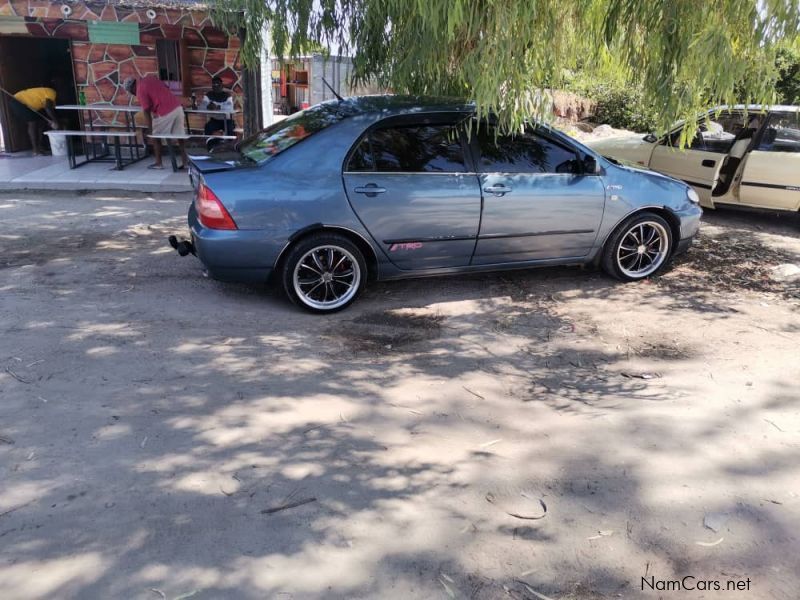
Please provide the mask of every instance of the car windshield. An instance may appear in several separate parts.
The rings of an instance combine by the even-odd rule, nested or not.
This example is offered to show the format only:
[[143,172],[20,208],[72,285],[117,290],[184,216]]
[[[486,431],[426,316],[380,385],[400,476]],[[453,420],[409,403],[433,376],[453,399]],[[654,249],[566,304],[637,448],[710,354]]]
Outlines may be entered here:
[[337,102],[333,101],[324,103],[302,111],[274,124],[242,142],[239,146],[239,150],[243,156],[259,164],[263,164],[282,152],[306,138],[339,121],[355,113],[354,107],[346,102]]

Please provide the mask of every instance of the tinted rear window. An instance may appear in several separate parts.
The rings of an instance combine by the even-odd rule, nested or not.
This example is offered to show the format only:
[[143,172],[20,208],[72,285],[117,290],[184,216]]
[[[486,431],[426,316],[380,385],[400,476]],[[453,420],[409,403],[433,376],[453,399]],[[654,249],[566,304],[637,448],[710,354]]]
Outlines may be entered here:
[[268,161],[275,156],[306,138],[356,113],[352,107],[345,103],[330,102],[304,110],[274,124],[240,143],[239,150],[242,155],[255,162],[262,164]]

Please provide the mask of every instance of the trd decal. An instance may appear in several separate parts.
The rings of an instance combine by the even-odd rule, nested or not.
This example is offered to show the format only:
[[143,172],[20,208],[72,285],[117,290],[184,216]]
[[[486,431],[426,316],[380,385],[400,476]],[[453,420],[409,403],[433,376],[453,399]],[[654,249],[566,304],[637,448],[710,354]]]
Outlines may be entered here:
[[417,250],[423,247],[423,242],[410,242],[408,243],[395,243],[391,244],[389,248],[389,252],[395,252],[401,250]]

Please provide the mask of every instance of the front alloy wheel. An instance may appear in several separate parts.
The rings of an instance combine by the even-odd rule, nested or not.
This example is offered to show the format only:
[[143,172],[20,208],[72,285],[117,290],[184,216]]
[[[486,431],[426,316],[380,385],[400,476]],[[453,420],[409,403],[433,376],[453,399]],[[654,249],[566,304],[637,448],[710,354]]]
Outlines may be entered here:
[[670,228],[666,221],[658,215],[650,213],[644,213],[626,222],[610,238],[605,249],[603,259],[603,267],[606,272],[624,281],[632,281],[642,279],[655,274],[667,263],[672,251],[672,237]]
[[648,276],[657,270],[666,259],[669,246],[666,229],[659,223],[651,221],[645,221],[630,228],[623,237],[616,251],[616,259],[619,269],[627,276],[633,278],[640,278]]
[[366,271],[364,261],[360,251],[347,239],[338,235],[323,235],[315,235],[305,240],[292,249],[284,265],[284,287],[289,297],[297,304],[314,312],[332,312],[342,309],[351,303],[360,291]]

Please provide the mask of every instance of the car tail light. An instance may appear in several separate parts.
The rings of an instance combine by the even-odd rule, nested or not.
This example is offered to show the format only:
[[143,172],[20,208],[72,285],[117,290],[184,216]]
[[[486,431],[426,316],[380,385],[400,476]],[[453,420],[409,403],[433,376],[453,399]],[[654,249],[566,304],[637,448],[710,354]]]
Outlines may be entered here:
[[201,225],[211,229],[230,230],[234,230],[238,227],[222,203],[212,190],[203,183],[199,183],[195,205]]

